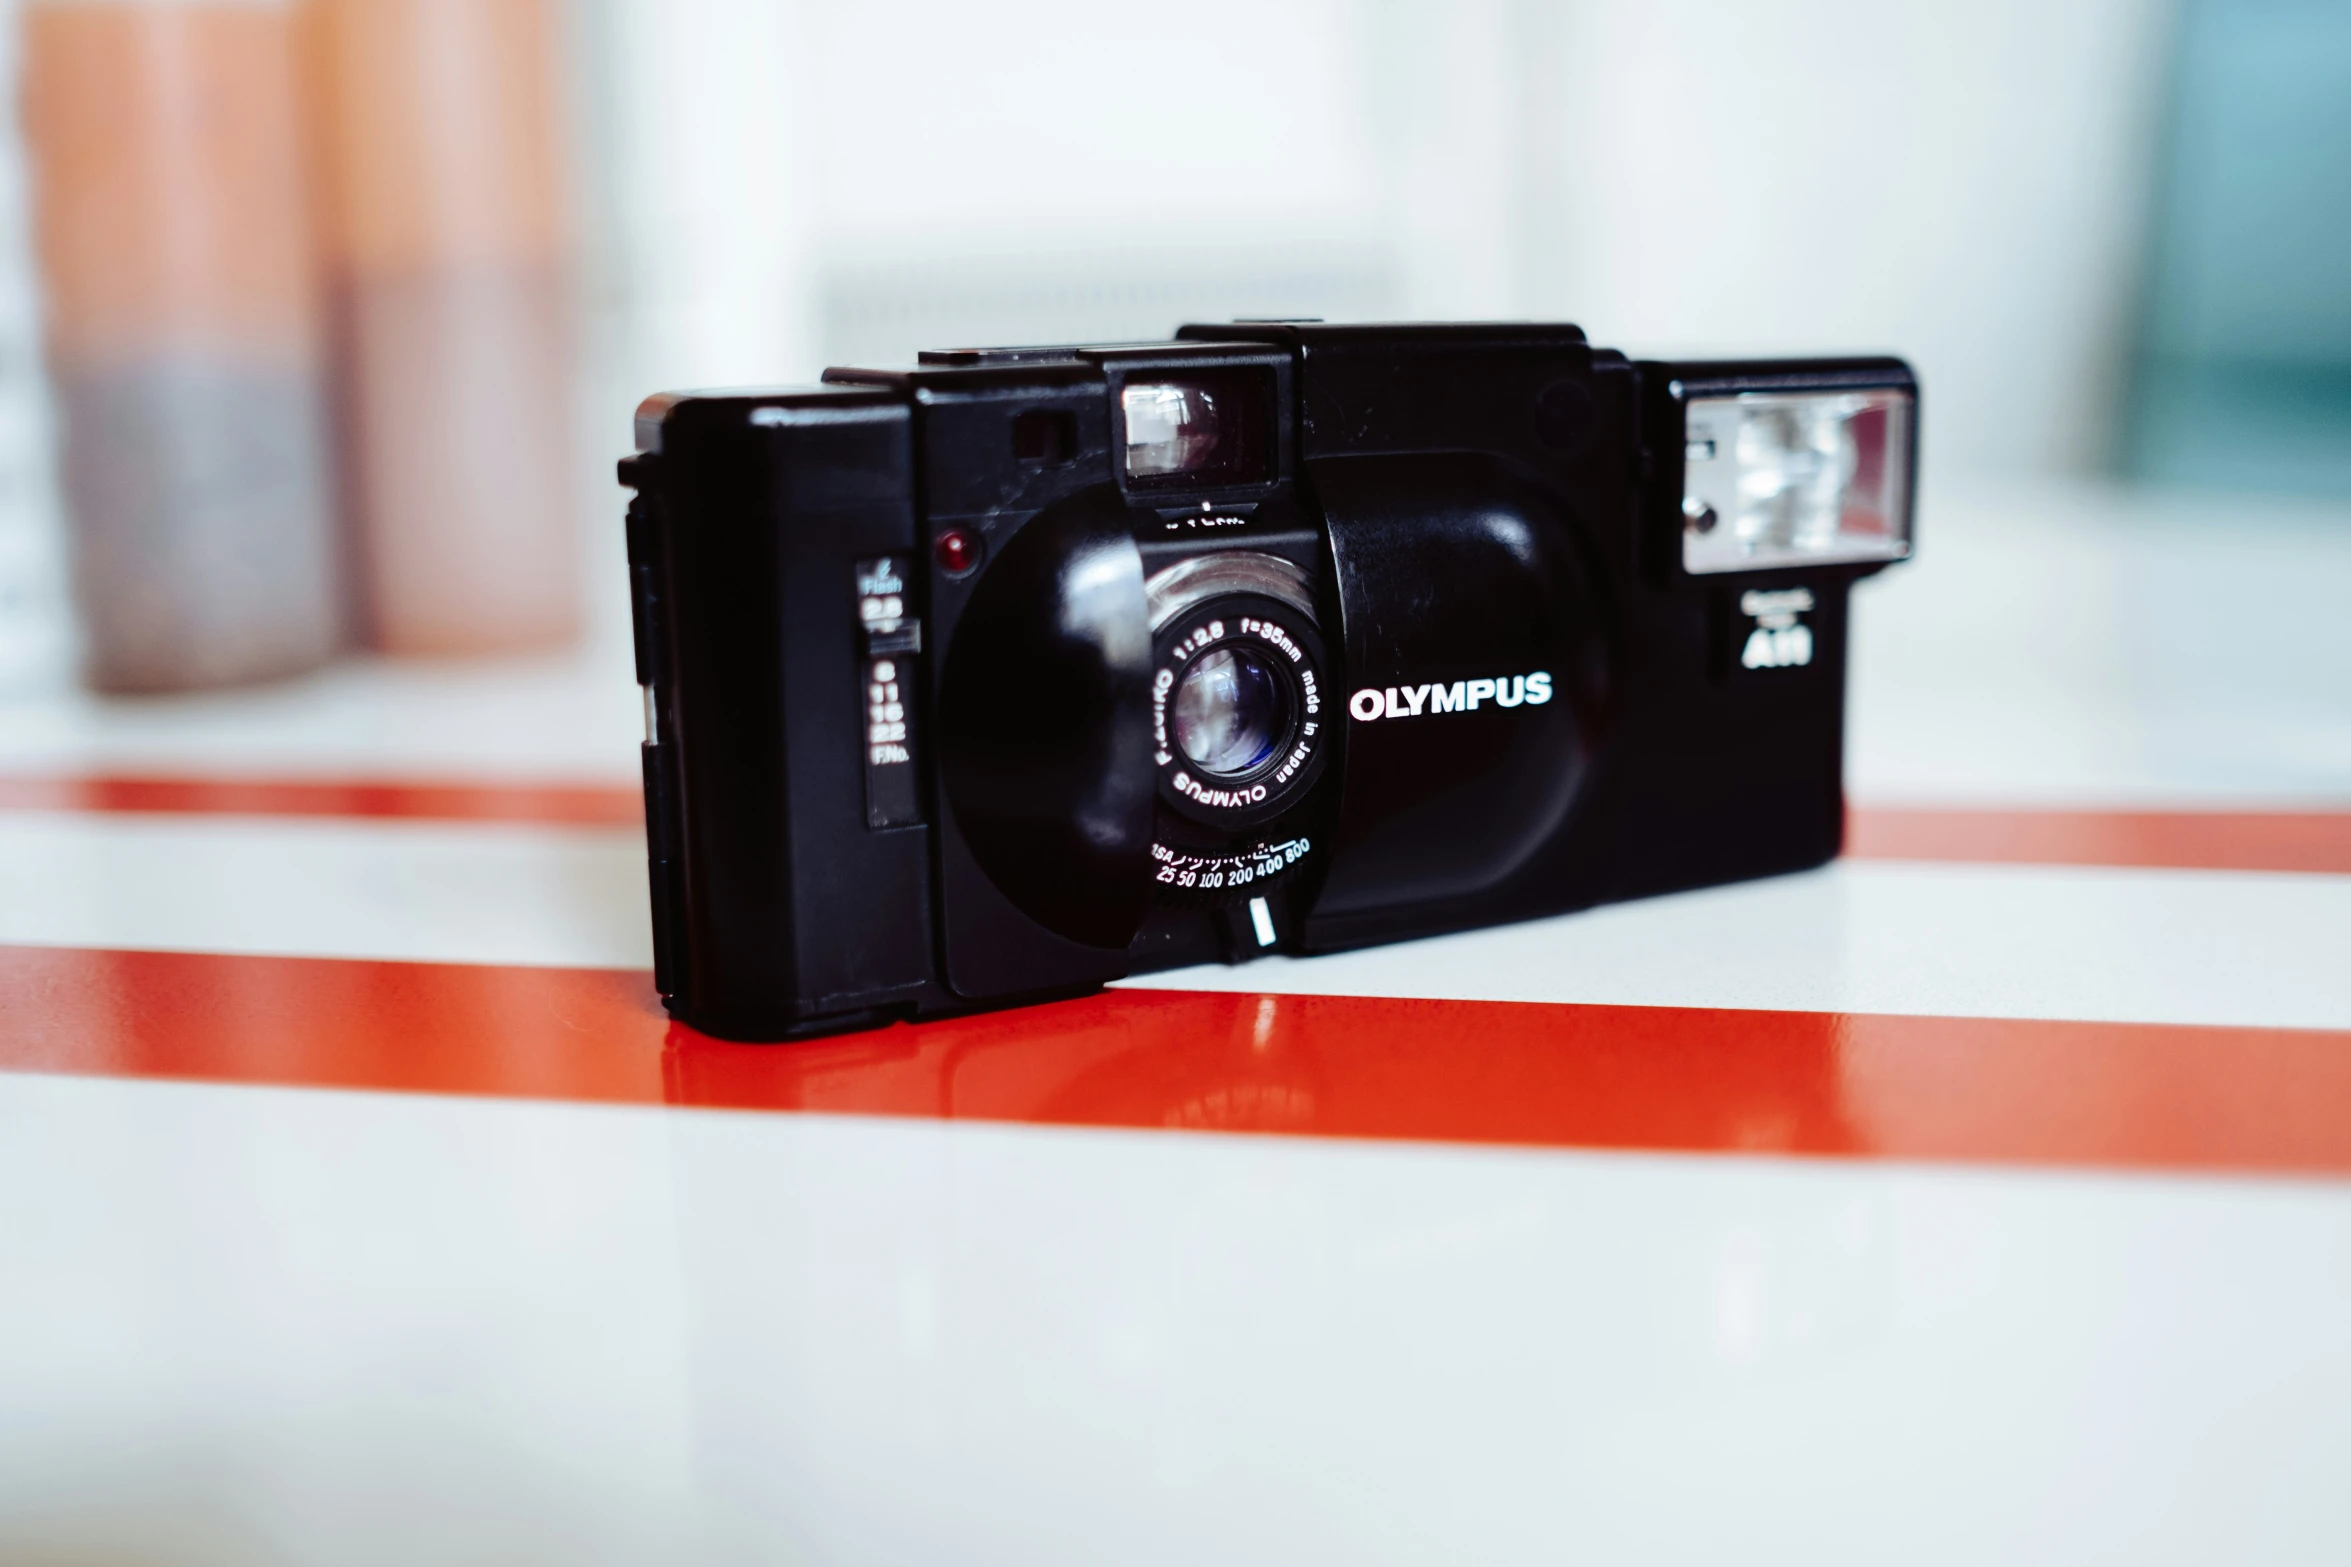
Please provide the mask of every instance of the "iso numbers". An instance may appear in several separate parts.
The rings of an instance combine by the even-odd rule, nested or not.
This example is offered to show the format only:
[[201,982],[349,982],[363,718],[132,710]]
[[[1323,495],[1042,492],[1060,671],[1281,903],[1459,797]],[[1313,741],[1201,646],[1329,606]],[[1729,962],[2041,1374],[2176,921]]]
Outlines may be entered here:
[[1209,859],[1172,850],[1161,844],[1153,844],[1153,855],[1160,863],[1156,875],[1157,882],[1187,890],[1218,890],[1245,886],[1274,875],[1296,863],[1310,851],[1310,841],[1302,837],[1280,843],[1255,846],[1238,859]]

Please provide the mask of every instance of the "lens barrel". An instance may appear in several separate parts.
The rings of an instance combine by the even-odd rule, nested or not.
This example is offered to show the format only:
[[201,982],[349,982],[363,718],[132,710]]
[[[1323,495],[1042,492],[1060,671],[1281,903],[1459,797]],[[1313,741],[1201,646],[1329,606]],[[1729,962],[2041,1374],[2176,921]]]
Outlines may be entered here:
[[1323,766],[1332,726],[1332,686],[1303,571],[1285,560],[1246,552],[1227,552],[1188,561],[1153,576],[1147,590],[1153,606],[1154,658],[1151,691],[1154,755],[1160,798],[1175,813],[1192,822],[1216,828],[1249,828],[1268,822],[1299,802]]

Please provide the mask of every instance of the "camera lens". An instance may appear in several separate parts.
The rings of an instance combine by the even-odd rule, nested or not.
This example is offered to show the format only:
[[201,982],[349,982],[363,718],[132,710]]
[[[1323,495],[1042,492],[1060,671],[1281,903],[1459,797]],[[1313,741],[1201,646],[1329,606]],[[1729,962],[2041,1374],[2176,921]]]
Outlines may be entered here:
[[1245,646],[1220,647],[1196,660],[1181,678],[1172,702],[1172,730],[1178,747],[1196,768],[1211,776],[1229,778],[1243,775],[1262,765],[1289,741],[1292,703],[1288,686],[1269,664]]

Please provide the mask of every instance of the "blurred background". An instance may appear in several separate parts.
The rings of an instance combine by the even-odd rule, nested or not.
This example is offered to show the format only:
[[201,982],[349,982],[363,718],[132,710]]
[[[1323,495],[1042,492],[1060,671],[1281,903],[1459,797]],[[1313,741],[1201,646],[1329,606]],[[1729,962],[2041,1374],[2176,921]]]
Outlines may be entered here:
[[[628,692],[619,495],[610,477],[638,398],[661,387],[812,380],[828,362],[904,360],[928,344],[1162,336],[1184,319],[1563,317],[1633,352],[1899,350],[1926,384],[1922,577],[1961,534],[2040,556],[2039,614],[2108,614],[2066,585],[2068,539],[2201,519],[2197,559],[2233,526],[2340,552],[2351,517],[2351,13],[2343,0],[1807,0],[1193,0],[1187,7],[770,0],[17,0],[4,28],[16,100],[0,157],[0,680],[32,736],[95,723],[76,683],[129,693],[559,665]],[[2351,786],[2351,741],[2334,735],[2287,760],[2305,788]],[[1970,764],[1921,733],[1907,783],[1924,788]],[[2295,569],[2274,551],[2230,592],[2291,591]],[[1915,706],[1933,673],[1886,654]]]

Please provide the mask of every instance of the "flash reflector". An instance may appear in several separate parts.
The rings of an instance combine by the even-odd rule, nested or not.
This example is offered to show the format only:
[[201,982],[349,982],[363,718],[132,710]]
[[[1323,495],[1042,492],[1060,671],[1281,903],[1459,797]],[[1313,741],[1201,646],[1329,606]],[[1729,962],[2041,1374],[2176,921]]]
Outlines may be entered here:
[[1687,403],[1682,511],[1684,567],[1694,575],[1785,566],[1899,560],[1910,554],[1910,460],[1913,395],[1896,387],[1811,391],[1756,391],[1692,396]]

